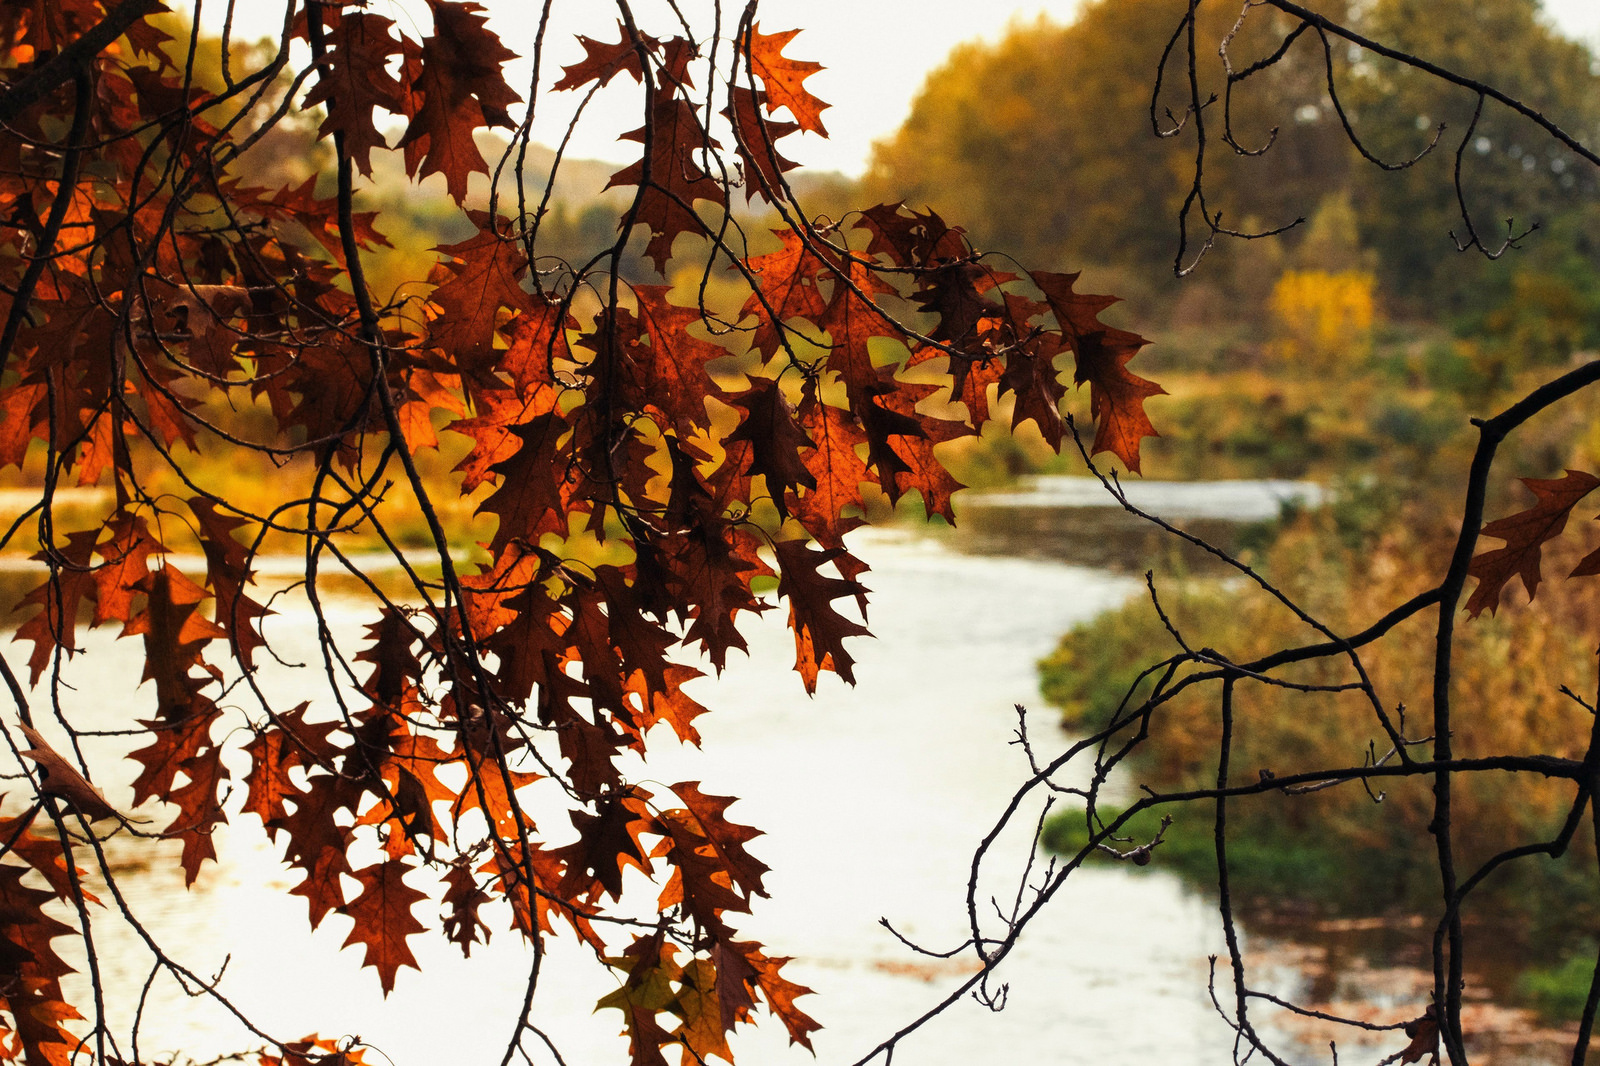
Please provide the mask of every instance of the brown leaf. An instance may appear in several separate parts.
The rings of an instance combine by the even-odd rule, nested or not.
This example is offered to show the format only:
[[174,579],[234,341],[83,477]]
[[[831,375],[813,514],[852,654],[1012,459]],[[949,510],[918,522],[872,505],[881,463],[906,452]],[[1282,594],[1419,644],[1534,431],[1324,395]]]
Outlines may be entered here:
[[731,402],[747,412],[739,427],[724,439],[725,446],[744,441],[751,445],[746,473],[764,476],[768,493],[781,519],[788,516],[787,496],[790,490],[802,487],[816,489],[817,481],[803,460],[802,453],[817,446],[795,422],[793,411],[776,382],[756,378],[748,391],[730,397]]
[[643,184],[635,223],[647,226],[652,234],[644,253],[663,275],[676,236],[688,232],[700,232],[704,226],[692,208],[696,201],[707,200],[723,205],[728,197],[723,186],[703,170],[698,161],[704,151],[717,145],[704,130],[696,109],[669,84],[661,83],[654,88],[646,126],[623,135],[623,139],[650,144],[650,156],[613,174],[606,188]]
[[19,752],[34,762],[40,779],[40,792],[65,800],[90,821],[119,817],[97,788],[92,784],[70,763],[60,755],[35,731],[28,726],[19,724],[18,728],[33,747]]
[[405,884],[403,877],[412,867],[401,861],[392,859],[355,871],[354,876],[363,887],[357,898],[339,909],[353,919],[354,925],[343,946],[362,944],[367,950],[362,964],[377,969],[385,997],[393,989],[398,969],[403,966],[419,969],[415,958],[405,941],[408,936],[423,932],[425,928],[412,914],[413,905],[426,899],[425,894]]
[[815,450],[804,455],[802,459],[815,480],[815,486],[799,496],[791,508],[805,529],[825,547],[843,549],[843,535],[861,525],[864,520],[857,515],[844,515],[847,509],[860,510],[863,504],[861,484],[877,482],[877,478],[860,455],[858,448],[866,443],[866,436],[849,412],[820,401],[815,389],[808,386],[797,412],[797,419],[815,445]]
[[407,172],[424,177],[434,173],[445,174],[448,192],[458,204],[466,201],[468,176],[474,172],[488,173],[488,168],[472,137],[476,130],[488,126],[512,126],[506,109],[522,99],[504,80],[505,64],[516,57],[487,26],[482,6],[469,0],[427,0],[434,19],[434,32],[424,40],[414,62],[403,65],[409,98],[410,122],[397,147],[406,149]]
[[1166,392],[1161,387],[1127,371],[1126,365],[1148,341],[1136,334],[1106,326],[1098,320],[1098,313],[1116,302],[1115,297],[1076,293],[1073,287],[1079,275],[1033,272],[1030,277],[1042,292],[1055,315],[1066,345],[1074,351],[1077,362],[1075,382],[1090,385],[1091,408],[1097,425],[1092,453],[1110,450],[1134,473],[1140,470],[1139,448],[1142,437],[1157,435],[1143,408],[1145,399]]
[[783,350],[783,323],[795,318],[816,320],[828,306],[819,289],[819,276],[825,265],[790,228],[772,230],[782,243],[780,251],[749,257],[742,264],[755,278],[760,294],[753,293],[745,300],[740,317],[755,316],[758,321],[750,340],[751,348],[770,359]]
[[1429,1005],[1423,1015],[1404,1026],[1404,1033],[1413,1039],[1401,1053],[1398,1061],[1403,1064],[1420,1062],[1426,1055],[1434,1064],[1438,1062],[1439,1027],[1434,1006]]
[[597,804],[598,814],[591,815],[579,810],[570,812],[571,820],[579,832],[579,840],[555,852],[567,866],[557,893],[565,898],[574,899],[603,889],[615,899],[620,898],[622,869],[630,865],[647,874],[651,873],[651,865],[640,844],[639,837],[644,832],[657,832],[655,819],[644,802],[647,793],[631,786],[624,793],[607,797]]
[[776,141],[801,129],[798,124],[774,121],[761,114],[761,108],[771,109],[764,94],[742,86],[732,86],[730,94],[732,103],[721,112],[735,132],[735,146],[744,168],[744,186],[747,203],[759,194],[770,201],[782,197],[782,174],[796,168],[798,164],[779,154]]
[[452,260],[434,269],[435,290],[428,297],[439,313],[429,327],[431,344],[444,349],[464,376],[475,379],[488,374],[506,354],[494,344],[501,310],[542,318],[554,311],[522,288],[521,279],[529,270],[523,246],[508,233],[505,221],[476,210],[466,212],[479,232],[466,240],[437,248]]
[[748,894],[767,896],[762,886],[762,877],[771,869],[748,853],[743,845],[762,834],[760,830],[728,821],[724,816],[726,809],[738,800],[734,797],[717,796],[701,793],[698,782],[682,782],[670,786],[683,802],[698,824],[701,832],[715,849],[733,880]]
[[794,632],[797,648],[796,670],[800,672],[808,693],[814,693],[819,672],[832,669],[846,682],[854,684],[853,659],[843,646],[846,637],[868,634],[865,626],[845,618],[832,608],[832,601],[844,596],[858,596],[866,591],[854,580],[825,577],[819,573],[819,568],[844,552],[840,547],[815,552],[800,541],[777,541],[773,546],[781,568],[778,595],[790,599],[790,627]]
[[400,53],[400,42],[392,35],[393,21],[379,14],[356,11],[342,11],[326,33],[328,51],[318,79],[306,96],[303,106],[324,105],[327,113],[318,130],[320,136],[343,135],[345,147],[357,169],[371,177],[370,151],[387,147],[386,139],[374,122],[374,110],[379,108],[399,114],[403,108],[401,84],[389,71],[390,59]]
[[1515,576],[1519,576],[1531,600],[1540,582],[1542,545],[1562,533],[1572,508],[1600,484],[1600,478],[1581,471],[1568,470],[1561,479],[1522,479],[1538,499],[1533,507],[1487,524],[1482,529],[1482,535],[1504,540],[1506,546],[1479,554],[1469,562],[1468,573],[1480,582],[1465,605],[1468,613],[1475,617],[1486,608],[1493,614],[1497,609],[1505,585]]
[[617,24],[620,40],[615,43],[606,43],[578,34],[577,39],[586,52],[585,60],[563,67],[563,77],[550,87],[555,91],[575,90],[594,80],[603,88],[618,72],[626,72],[637,82],[643,82],[638,47],[629,38],[620,19]]
[[447,888],[442,902],[448,910],[442,923],[448,939],[460,947],[465,957],[469,957],[472,944],[490,942],[491,930],[479,919],[478,912],[483,903],[491,902],[491,897],[479,885],[470,864],[458,863],[452,865],[445,875]]

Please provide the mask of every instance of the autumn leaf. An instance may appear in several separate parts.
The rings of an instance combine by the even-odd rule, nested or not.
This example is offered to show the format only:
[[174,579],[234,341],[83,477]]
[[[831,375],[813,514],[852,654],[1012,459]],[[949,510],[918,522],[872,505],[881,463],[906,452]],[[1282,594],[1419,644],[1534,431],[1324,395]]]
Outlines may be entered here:
[[423,40],[414,63],[405,65],[410,122],[397,147],[406,149],[407,170],[414,176],[444,173],[449,193],[458,204],[466,201],[468,176],[474,172],[488,173],[488,167],[472,138],[475,130],[488,126],[513,126],[506,110],[522,98],[506,84],[502,71],[506,62],[516,57],[486,26],[482,6],[467,0],[427,0],[434,19],[434,33]]
[[400,114],[402,107],[402,86],[389,69],[391,58],[400,55],[400,42],[391,32],[394,22],[379,14],[343,10],[327,31],[328,54],[319,78],[306,95],[303,106],[324,105],[327,114],[318,129],[321,136],[343,135],[345,146],[356,167],[365,175],[372,176],[371,151],[388,147],[385,136],[378,130],[373,114],[377,108]]
[[552,415],[558,394],[553,387],[520,397],[510,390],[479,392],[475,395],[478,413],[471,418],[457,419],[446,427],[473,440],[472,450],[456,464],[455,471],[462,473],[461,492],[466,495],[483,484],[497,479],[496,467],[516,455],[526,438],[515,430],[519,427],[537,418]]
[[797,29],[762,35],[757,22],[752,28],[749,39],[749,61],[751,69],[761,79],[766,88],[768,110],[787,108],[803,130],[826,136],[827,132],[820,118],[821,111],[831,106],[818,99],[802,86],[807,78],[823,69],[821,65],[812,61],[794,60],[781,54],[784,48],[801,31]]
[[758,378],[747,392],[730,397],[732,403],[747,412],[739,425],[725,440],[725,446],[742,441],[750,443],[750,455],[746,468],[748,473],[765,477],[768,492],[781,519],[788,516],[787,496],[790,490],[802,487],[815,489],[818,481],[804,463],[802,452],[816,446],[795,421],[792,408],[776,383]]
[[468,379],[480,379],[497,366],[505,352],[493,344],[501,309],[542,319],[549,310],[522,288],[521,280],[528,268],[520,247],[505,230],[504,220],[491,218],[485,213],[471,210],[468,214],[479,231],[467,240],[438,248],[453,260],[435,269],[437,284],[428,300],[438,308],[438,316],[430,326],[430,342],[448,352],[455,364]]
[[1482,535],[1506,541],[1505,546],[1478,554],[1469,563],[1468,574],[1478,579],[1478,585],[1466,604],[1467,613],[1477,617],[1485,608],[1495,614],[1505,586],[1513,576],[1520,577],[1531,600],[1539,584],[1542,546],[1564,530],[1568,516],[1577,503],[1600,485],[1600,478],[1581,471],[1568,470],[1563,478],[1555,479],[1521,479],[1538,498],[1534,506],[1516,514],[1486,524],[1481,531]]
[[647,226],[652,234],[644,252],[663,276],[677,236],[704,228],[693,208],[697,201],[727,202],[727,190],[699,165],[700,152],[717,144],[706,132],[694,107],[669,85],[658,85],[652,95],[647,125],[624,135],[623,139],[649,144],[649,156],[613,174],[606,188],[631,185],[640,186],[637,213],[632,221]]
[[1421,1016],[1406,1024],[1403,1031],[1411,1040],[1399,1055],[1399,1063],[1417,1063],[1422,1061],[1425,1057],[1436,1063],[1439,1056],[1439,1027],[1435,1009],[1431,1004]]
[[121,511],[108,520],[107,524],[112,536],[108,541],[97,546],[96,552],[105,562],[94,571],[96,590],[96,604],[93,622],[97,625],[110,620],[131,621],[136,596],[150,575],[148,560],[153,553],[164,549],[151,535],[144,518]]
[[868,442],[865,433],[845,410],[822,402],[814,388],[807,387],[797,412],[797,419],[815,445],[815,450],[801,457],[816,484],[790,505],[804,528],[825,547],[842,549],[844,535],[864,522],[858,515],[845,515],[846,511],[863,507],[861,484],[876,483],[877,478],[858,451]]
[[[65,544],[57,547],[58,558],[69,564],[64,568],[58,568],[52,577],[23,597],[22,606],[36,606],[40,609],[19,626],[13,640],[31,640],[34,646],[28,660],[30,687],[37,684],[57,649],[68,658],[77,650],[76,624],[80,603],[95,601],[97,585],[92,572],[91,559],[100,530],[69,532]],[[35,561],[45,561],[46,555],[35,555]]]
[[763,833],[759,830],[730,822],[723,816],[727,808],[737,801],[735,797],[714,796],[700,792],[700,782],[680,782],[669,787],[682,800],[699,827],[700,831],[715,849],[731,879],[748,894],[767,895],[762,886],[762,878],[771,868],[748,854],[743,845]]
[[1134,473],[1140,470],[1139,448],[1142,437],[1158,435],[1143,408],[1145,400],[1166,390],[1128,371],[1126,365],[1148,341],[1135,334],[1099,323],[1098,313],[1115,302],[1117,298],[1076,293],[1073,287],[1079,275],[1034,272],[1031,276],[1053,310],[1067,346],[1074,351],[1077,363],[1075,382],[1090,385],[1091,409],[1097,424],[1092,453],[1110,450]]
[[657,832],[655,819],[645,805],[646,793],[636,787],[602,799],[597,805],[597,813],[592,815],[582,811],[571,811],[570,817],[579,834],[579,840],[555,852],[567,867],[557,892],[565,898],[576,898],[604,890],[615,899],[620,899],[622,870],[629,865],[649,875],[653,867],[640,842],[642,832]]
[[871,342],[876,339],[899,339],[898,329],[871,297],[893,293],[893,289],[866,264],[853,260],[848,269],[835,285],[826,309],[816,321],[817,326],[828,332],[831,341],[826,363],[842,380],[859,418],[863,416],[862,410],[883,386],[884,374],[872,350]]
[[91,821],[103,818],[116,818],[117,814],[104,797],[75,767],[59,754],[36,732],[20,723],[17,727],[32,746],[19,752],[33,761],[41,781],[40,792],[62,798]]
[[831,669],[847,682],[854,683],[853,658],[844,647],[844,638],[867,634],[865,627],[840,615],[832,606],[832,601],[845,596],[856,596],[864,591],[857,581],[827,577],[819,573],[820,567],[844,553],[842,547],[816,551],[797,541],[778,541],[773,546],[779,562],[780,576],[778,594],[790,602],[790,626],[794,633],[797,649],[796,670],[800,672],[808,693],[815,693],[818,672]]
[[21,466],[28,447],[35,435],[34,430],[37,423],[35,412],[46,395],[47,385],[37,382],[0,387],[0,467]]
[[576,35],[586,54],[584,60],[563,67],[563,77],[550,87],[555,91],[576,90],[592,81],[603,87],[618,73],[625,72],[631,75],[635,82],[642,82],[642,70],[639,59],[639,49],[628,37],[627,32],[619,19],[617,26],[620,40],[615,43],[607,43],[582,35]]
[[776,141],[801,129],[799,124],[773,121],[761,114],[762,108],[769,107],[764,94],[740,86],[730,88],[730,105],[721,111],[735,133],[735,146],[744,169],[744,190],[747,203],[758,195],[770,201],[781,196],[782,175],[796,168],[799,164],[780,155]]
[[65,1066],[79,1041],[64,1024],[82,1016],[64,997],[61,979],[75,971],[54,948],[53,941],[74,931],[42,910],[52,893],[22,883],[26,867],[5,863],[0,864],[0,971],[10,977],[0,989],[0,1005],[10,1013],[23,1054],[14,1058],[55,1066]]
[[259,815],[270,836],[276,836],[278,822],[288,815],[286,800],[300,802],[304,794],[291,775],[295,769],[309,770],[314,767],[331,767],[342,750],[330,741],[337,728],[334,722],[308,723],[303,719],[309,703],[302,702],[294,708],[277,715],[275,720],[260,730],[244,749],[251,757],[251,769],[244,780],[249,791],[243,809]]
[[385,997],[393,990],[397,971],[403,966],[419,969],[416,959],[406,941],[407,937],[423,932],[426,928],[412,915],[413,906],[427,898],[425,894],[405,884],[403,877],[413,868],[402,861],[391,859],[356,871],[353,875],[363,888],[357,898],[339,909],[353,919],[354,925],[343,946],[362,945],[366,948],[363,965],[376,968]]
[[731,1022],[724,1015],[716,967],[709,959],[692,959],[684,968],[679,991],[669,1008],[683,1023],[670,1035],[681,1040],[703,1061],[711,1055],[730,1063],[735,1061],[725,1035],[731,1028]]
[[788,980],[779,972],[791,959],[768,957],[762,951],[762,944],[755,942],[740,942],[728,945],[743,967],[736,968],[724,964],[719,967],[719,974],[741,974],[744,980],[760,990],[767,1000],[769,1007],[785,1026],[792,1042],[814,1051],[808,1035],[820,1029],[821,1025],[794,1005],[801,996],[812,994],[812,990]]
[[498,554],[515,538],[535,545],[545,533],[564,533],[567,528],[567,510],[573,503],[572,486],[563,478],[553,479],[550,472],[570,469],[572,461],[566,445],[567,426],[553,411],[509,428],[510,433],[521,443],[509,457],[493,465],[492,471],[502,477],[501,487],[482,504],[481,511],[499,516],[500,521],[489,550]]
[[198,606],[207,596],[206,591],[168,564],[150,573],[139,586],[146,594],[145,608],[124,626],[122,636],[143,635],[146,652],[144,680],[155,680],[160,713],[167,718],[185,715],[197,691],[206,681],[197,682],[191,675],[192,668],[200,663],[201,652],[207,642],[227,635],[224,630],[198,612]]
[[681,435],[692,434],[695,427],[708,427],[710,420],[705,401],[708,397],[721,397],[724,392],[707,369],[708,364],[729,354],[723,347],[693,335],[690,328],[701,324],[699,309],[682,307],[667,302],[670,287],[639,285],[633,289],[638,302],[637,323],[644,328],[642,335],[621,323],[629,342],[624,349],[627,366],[627,387],[636,390],[636,405],[661,411],[664,428],[676,428]]
[[772,230],[783,244],[779,251],[749,257],[742,261],[744,267],[755,279],[759,293],[754,291],[746,298],[740,317],[755,316],[758,321],[750,340],[751,348],[771,360],[783,350],[785,323],[793,319],[816,320],[828,308],[818,285],[826,264],[817,258],[791,228]]
[[866,252],[872,256],[883,256],[896,267],[935,267],[972,256],[962,228],[949,226],[936,212],[911,210],[901,203],[885,203],[860,211],[854,228],[866,230],[870,237]]
[[449,940],[460,947],[464,957],[470,958],[471,947],[477,943],[487,944],[491,937],[491,929],[479,918],[479,910],[484,903],[490,902],[492,898],[479,884],[470,865],[458,862],[452,865],[445,876],[447,888],[442,901],[448,910],[443,920],[443,928]]
[[681,968],[674,960],[675,948],[664,943],[659,935],[637,938],[622,957],[607,959],[608,964],[626,973],[627,978],[620,987],[599,1001],[595,1010],[618,1009],[624,1016],[624,1034],[629,1037],[630,1066],[667,1066],[660,1049],[670,1041],[669,1033],[655,1020],[675,999],[671,983],[682,973]]
[[941,388],[936,385],[903,385],[879,397],[877,403],[892,415],[918,424],[920,433],[897,435],[889,444],[898,461],[890,467],[880,466],[880,483],[891,501],[896,501],[906,492],[916,490],[921,496],[925,513],[930,517],[937,514],[954,526],[955,518],[952,495],[964,486],[951,475],[935,453],[934,446],[975,433],[974,428],[961,421],[920,417],[916,409],[917,404]]

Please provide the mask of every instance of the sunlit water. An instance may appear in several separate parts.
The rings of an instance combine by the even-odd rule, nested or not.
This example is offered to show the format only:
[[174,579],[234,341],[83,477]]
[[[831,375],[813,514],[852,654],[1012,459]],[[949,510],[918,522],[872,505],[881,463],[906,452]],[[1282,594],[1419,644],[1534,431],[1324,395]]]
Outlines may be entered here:
[[[705,792],[742,797],[729,816],[767,830],[750,850],[773,868],[753,917],[733,916],[739,931],[794,959],[785,974],[817,991],[799,1003],[826,1027],[814,1037],[818,1058],[788,1044],[775,1020],[740,1032],[733,1049],[745,1063],[852,1063],[963,980],[972,963],[917,957],[879,926],[880,917],[929,948],[949,948],[966,938],[964,899],[972,851],[1028,769],[1014,738],[1016,703],[1037,704],[1036,662],[1064,630],[1137,592],[1132,578],[1044,559],[962,554],[951,540],[874,531],[854,545],[870,565],[872,640],[855,641],[858,683],[852,690],[827,674],[816,697],[808,699],[792,671],[794,645],[777,610],[749,629],[750,656],[735,657],[722,677],[694,682],[694,696],[716,712],[700,719],[705,749],[680,748],[659,734],[650,762],[628,770],[637,782],[699,780]],[[247,1016],[277,1037],[358,1035],[399,1066],[499,1062],[519,1007],[531,956],[521,938],[503,931],[466,961],[436,934],[411,939],[423,971],[404,970],[387,1000],[357,948],[340,951],[350,920],[336,915],[308,934],[304,903],[253,816],[239,815],[216,836],[221,861],[188,893],[174,864],[127,870],[120,879],[134,911],[186,966],[209,977],[226,967],[218,987]],[[1206,1066],[1231,1061],[1231,1035],[1207,998],[1207,956],[1223,950],[1213,905],[1164,874],[1092,868],[1079,871],[1035,922],[998,977],[1010,985],[1004,1012],[965,1001],[901,1044],[893,1061],[903,1064],[1162,1062]],[[625,1061],[619,1014],[592,1008],[615,981],[570,939],[552,941],[533,1017],[573,1066]],[[145,1010],[140,1051],[182,1051],[196,1058],[257,1043],[216,1005],[160,979]],[[123,721],[148,712],[151,694],[97,691],[95,677],[138,677],[138,642],[95,638],[74,673],[82,690],[67,696],[88,721]],[[107,932],[100,947],[116,1028],[126,1033],[150,960],[128,934]],[[312,659],[308,616],[286,602],[267,630],[285,658]],[[1262,957],[1268,985],[1286,993],[1301,987],[1316,963],[1280,950]],[[1027,852],[1020,835],[1002,847],[984,891],[1009,898]],[[1058,750],[1064,739],[1041,706],[1033,723],[1038,747]],[[349,631],[372,618],[344,600],[334,604],[334,624]],[[268,681],[285,703],[297,701],[295,673],[275,670]],[[1355,993],[1379,1007],[1404,1005],[1377,987]],[[635,905],[648,913],[655,890],[640,879]],[[564,816],[545,826],[556,844],[566,842]],[[132,859],[140,850],[113,840],[113,854]],[[424,904],[417,916],[434,928],[438,920]]]

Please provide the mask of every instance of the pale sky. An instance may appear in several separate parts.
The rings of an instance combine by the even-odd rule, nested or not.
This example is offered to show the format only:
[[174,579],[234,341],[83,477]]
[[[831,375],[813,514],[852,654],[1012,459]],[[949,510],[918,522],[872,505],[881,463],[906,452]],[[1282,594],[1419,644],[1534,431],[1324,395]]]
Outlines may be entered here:
[[[909,112],[911,102],[926,76],[959,43],[977,38],[997,39],[1013,20],[1032,21],[1042,13],[1059,22],[1070,21],[1080,0],[781,0],[761,0],[759,20],[764,33],[804,26],[784,54],[822,63],[826,69],[807,80],[807,89],[834,106],[823,113],[829,139],[802,132],[784,141],[785,154],[806,166],[858,175],[866,166],[872,141],[892,134]],[[638,89],[628,78],[618,78],[597,96],[569,151],[572,156],[623,161],[635,146],[616,144],[616,134],[639,126]],[[604,40],[617,40],[615,6],[596,0],[556,0],[547,47],[545,85],[559,75],[560,66],[580,60],[585,54],[573,35],[581,33]],[[479,0],[489,12],[491,24],[515,52],[527,51],[541,5],[533,0]],[[1600,0],[1545,0],[1545,9],[1565,32],[1600,48]],[[275,35],[284,9],[270,0],[236,5],[244,32]],[[646,33],[673,34],[676,21],[662,0],[632,0],[635,14]],[[577,94],[565,93],[548,96],[550,124],[537,124],[535,138],[551,144],[560,134]],[[370,0],[371,9],[414,26],[409,10],[426,10],[420,0]],[[706,17],[712,6],[704,0],[679,4],[692,20]],[[512,85],[525,94],[529,67],[523,63],[507,75]],[[724,17],[730,31],[743,7],[735,0],[723,0]],[[224,5],[212,0],[203,9],[209,17]]]

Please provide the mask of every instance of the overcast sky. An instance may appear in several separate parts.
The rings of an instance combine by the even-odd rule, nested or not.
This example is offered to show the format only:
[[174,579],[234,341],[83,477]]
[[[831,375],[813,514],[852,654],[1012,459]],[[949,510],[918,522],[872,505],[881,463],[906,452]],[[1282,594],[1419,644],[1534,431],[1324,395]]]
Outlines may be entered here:
[[[805,27],[784,54],[823,63],[826,69],[807,80],[807,89],[834,106],[822,115],[831,137],[799,134],[785,141],[785,154],[808,166],[859,174],[866,165],[872,141],[890,135],[904,119],[923,79],[959,43],[976,38],[997,39],[1013,20],[1030,21],[1042,14],[1062,22],[1072,19],[1078,0],[847,0],[761,0],[760,21],[764,32]],[[618,79],[598,95],[570,150],[574,156],[623,160],[630,152],[615,142],[616,133],[638,126],[637,88],[628,79]],[[574,35],[580,33],[606,40],[617,40],[615,6],[596,0],[556,0],[545,68],[552,75],[584,54]],[[514,50],[526,50],[541,6],[533,0],[480,0],[490,13],[491,24]],[[1564,31],[1600,47],[1600,0],[1545,0],[1546,9]],[[273,35],[283,8],[267,0],[236,5],[250,32]],[[634,0],[633,7],[644,29],[667,35],[675,24],[666,4],[656,0]],[[423,9],[422,0],[371,0],[372,9],[408,24],[407,7]],[[564,120],[536,129],[536,137],[552,143],[566,124]],[[552,117],[576,104],[573,93],[552,97]],[[691,18],[712,6],[704,0],[692,0],[682,5]],[[511,83],[524,91],[528,67],[512,70]],[[730,25],[741,7],[732,0],[722,4]],[[208,15],[225,5],[209,0]]]

